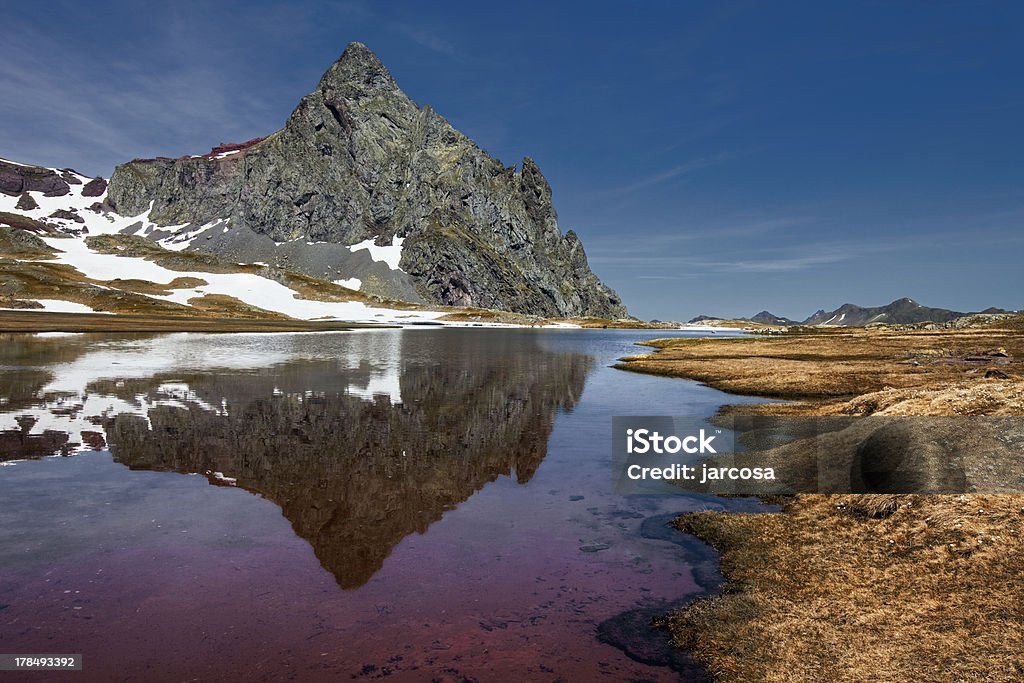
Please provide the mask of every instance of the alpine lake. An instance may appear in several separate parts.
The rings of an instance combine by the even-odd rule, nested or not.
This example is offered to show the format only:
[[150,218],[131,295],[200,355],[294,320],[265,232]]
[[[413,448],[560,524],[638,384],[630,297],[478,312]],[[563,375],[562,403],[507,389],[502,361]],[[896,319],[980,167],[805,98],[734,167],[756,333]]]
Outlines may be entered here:
[[704,673],[650,623],[655,617],[718,588],[717,558],[711,549],[667,525],[679,513],[701,509],[758,510],[756,501],[693,495],[622,495],[615,492],[610,458],[611,418],[617,415],[713,415],[721,404],[746,401],[691,382],[626,372],[609,367],[621,356],[640,353],[637,340],[704,334],[684,331],[475,329],[370,330],[332,333],[4,335],[0,353],[0,648],[8,653],[81,653],[82,672],[34,672],[32,680],[452,680],[630,681],[703,680]]

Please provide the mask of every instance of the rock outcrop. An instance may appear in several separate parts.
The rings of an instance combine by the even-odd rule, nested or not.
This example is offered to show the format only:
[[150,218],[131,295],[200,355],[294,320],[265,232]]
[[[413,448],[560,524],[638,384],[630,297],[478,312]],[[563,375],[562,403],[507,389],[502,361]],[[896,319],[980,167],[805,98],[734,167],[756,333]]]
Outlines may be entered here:
[[30,191],[42,192],[46,197],[54,197],[66,195],[70,192],[70,184],[80,184],[81,182],[70,169],[65,169],[59,172],[51,169],[21,164],[0,159],[0,192],[12,196],[18,196]]
[[[231,230],[255,233],[279,243],[294,241],[351,245],[370,240],[383,247],[404,238],[397,277],[407,279],[423,299],[440,304],[467,305],[552,316],[624,317],[627,313],[620,299],[591,272],[581,243],[572,230],[563,235],[559,229],[550,186],[535,163],[526,157],[519,168],[507,167],[483,151],[428,106],[418,106],[398,86],[386,68],[364,44],[352,43],[322,78],[316,89],[299,103],[280,132],[239,145],[223,145],[202,156],[138,160],[119,166],[110,181],[108,201],[119,214],[136,215],[150,209],[149,218],[161,225],[203,225],[228,218]],[[198,240],[188,248],[212,251],[226,249],[224,240]],[[304,264],[293,261],[289,265],[301,270]]]

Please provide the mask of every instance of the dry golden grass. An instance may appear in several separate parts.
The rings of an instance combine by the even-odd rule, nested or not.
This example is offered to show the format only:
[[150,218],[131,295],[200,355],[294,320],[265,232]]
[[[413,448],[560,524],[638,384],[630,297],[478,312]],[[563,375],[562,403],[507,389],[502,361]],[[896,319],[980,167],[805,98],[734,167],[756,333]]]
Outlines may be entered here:
[[51,299],[74,302],[89,306],[94,310],[122,314],[167,315],[189,315],[191,310],[188,306],[150,297],[128,289],[118,289],[115,281],[109,283],[88,279],[80,272],[68,265],[22,260],[0,259],[0,300],[6,308],[39,307],[31,300],[38,299]]
[[1021,681],[1024,677],[1024,571],[1021,496],[835,496],[807,495],[786,500],[784,514],[728,515],[704,512],[679,519],[679,528],[706,539],[723,553],[722,568],[730,586],[723,595],[702,601],[664,620],[679,646],[693,650],[718,680],[731,682],[860,681]]
[[206,294],[202,296],[190,298],[187,302],[198,315],[225,318],[241,318],[263,320],[291,320],[291,317],[280,313],[259,308],[246,303],[235,297],[221,294]]
[[[4,213],[0,211],[0,257],[4,258],[32,260],[46,258],[52,258],[55,251],[32,232],[25,228],[13,228],[5,224]],[[39,230],[48,229],[46,225],[41,224]],[[32,221],[26,217],[25,221]]]
[[19,214],[4,212],[0,212],[0,226],[10,230],[23,231],[31,233],[46,234],[53,232],[53,228],[45,223]]
[[188,289],[208,285],[207,281],[192,277],[178,277],[165,284],[155,283],[145,280],[117,278],[103,282],[104,285],[125,291],[129,291],[149,295],[166,295],[177,289]]
[[[806,495],[774,499],[783,506],[783,514],[698,513],[680,518],[677,526],[708,541],[722,553],[722,569],[727,581],[724,593],[668,616],[663,622],[679,646],[693,651],[717,680],[730,682],[933,681],[1024,681],[1024,495],[970,495],[894,496]],[[800,400],[796,404],[736,405],[726,412],[784,415],[1024,415],[1024,382],[1021,378],[1024,339],[1019,318],[990,327],[959,330],[836,330],[765,339],[663,340],[650,344],[661,350],[654,355],[624,359],[625,369],[696,379],[727,391]],[[992,369],[1007,377],[984,377]]]
[[[991,369],[1019,378],[1024,368],[1024,333],[1006,324],[999,327],[943,330],[841,329],[771,337],[719,339],[664,339],[644,343],[658,349],[657,353],[624,358],[617,368],[692,379],[732,393],[803,401],[801,410],[813,415],[841,411],[834,406],[860,395],[890,390],[928,390],[982,380]],[[795,408],[766,406],[761,411],[792,413]],[[993,355],[1002,349],[1007,356]]]

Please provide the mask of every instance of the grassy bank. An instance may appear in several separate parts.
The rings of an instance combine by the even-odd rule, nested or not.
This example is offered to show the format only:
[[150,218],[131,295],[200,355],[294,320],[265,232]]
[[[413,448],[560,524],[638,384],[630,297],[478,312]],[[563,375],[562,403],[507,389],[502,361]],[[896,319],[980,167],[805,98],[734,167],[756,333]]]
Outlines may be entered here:
[[338,322],[326,322],[285,319],[257,319],[202,317],[123,315],[114,315],[90,313],[67,313],[36,311],[0,311],[0,332],[179,332],[281,332],[330,331],[384,327],[388,326]]
[[[1024,495],[963,495],[805,495],[778,499],[784,513],[746,515],[709,512],[683,516],[676,525],[712,543],[722,553],[722,570],[728,582],[723,593],[667,617],[663,623],[680,647],[690,649],[719,681],[1024,681]],[[726,391],[788,399],[789,403],[732,406],[726,412],[789,415],[1023,415],[1024,333],[1019,319],[984,328],[936,330],[861,329],[818,331],[772,338],[655,341],[656,354],[623,359],[624,369],[695,379]]]

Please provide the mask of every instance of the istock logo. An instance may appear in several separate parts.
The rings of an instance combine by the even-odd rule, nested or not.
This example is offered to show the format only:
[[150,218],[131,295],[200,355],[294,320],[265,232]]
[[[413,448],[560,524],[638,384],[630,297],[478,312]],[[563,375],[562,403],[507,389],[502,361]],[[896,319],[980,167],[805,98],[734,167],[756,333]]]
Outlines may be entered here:
[[631,428],[626,430],[628,454],[677,454],[681,452],[689,454],[717,454],[712,444],[715,435],[707,435],[704,429],[699,429],[699,435],[692,435],[681,438],[675,435],[664,437],[658,432],[643,428],[635,430]]

